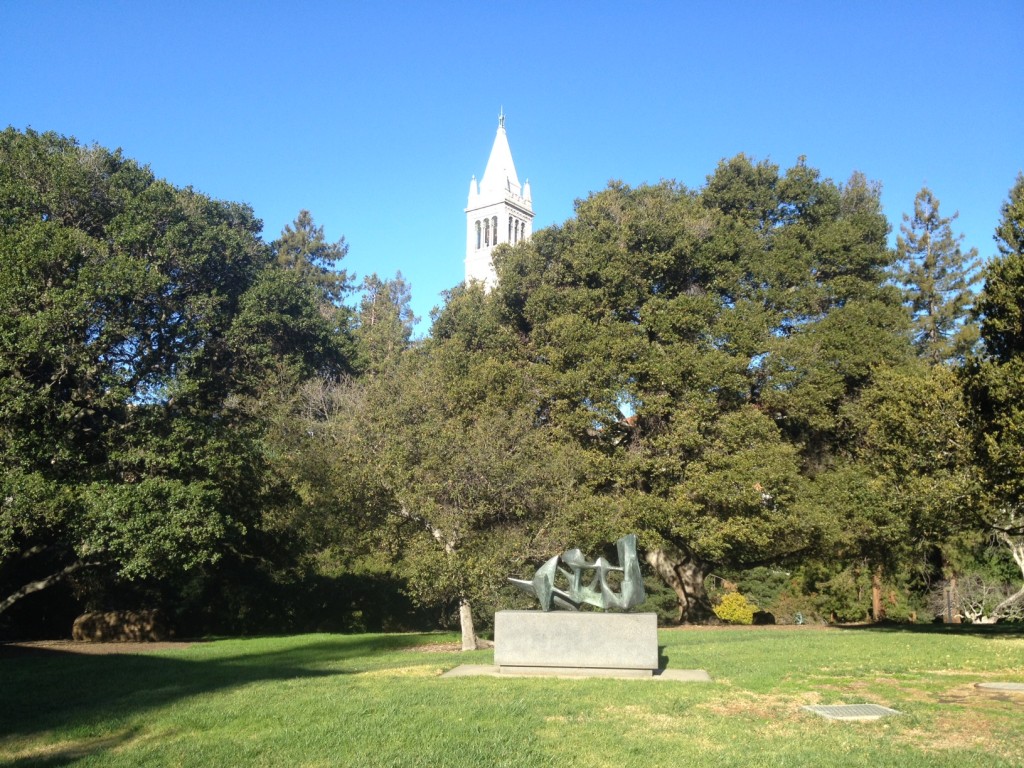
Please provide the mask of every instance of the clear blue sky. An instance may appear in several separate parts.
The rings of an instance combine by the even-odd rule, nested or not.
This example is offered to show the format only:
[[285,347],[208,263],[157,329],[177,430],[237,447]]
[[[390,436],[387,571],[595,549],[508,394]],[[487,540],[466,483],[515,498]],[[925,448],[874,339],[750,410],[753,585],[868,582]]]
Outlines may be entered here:
[[482,174],[502,106],[519,177],[532,182],[536,229],[571,217],[574,201],[618,178],[632,185],[667,178],[698,188],[720,160],[741,152],[788,167],[800,156],[838,182],[857,169],[883,184],[883,203],[895,231],[921,185],[930,185],[947,215],[960,210],[956,230],[986,258],[995,252],[992,236],[1001,205],[1024,162],[1024,2],[583,2],[459,3],[369,2],[223,2],[183,3],[0,0],[0,125],[49,130],[124,151],[173,183],[253,206],[270,240],[305,207],[333,240],[344,235],[351,246],[347,267],[359,275],[403,273],[412,284],[415,311],[423,318],[463,276],[466,198],[470,176]]

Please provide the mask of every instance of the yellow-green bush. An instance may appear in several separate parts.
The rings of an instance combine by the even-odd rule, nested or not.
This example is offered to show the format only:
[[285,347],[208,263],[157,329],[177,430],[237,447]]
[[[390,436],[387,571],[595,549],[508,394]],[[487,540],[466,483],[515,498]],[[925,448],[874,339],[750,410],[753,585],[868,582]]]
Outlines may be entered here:
[[752,603],[744,596],[738,592],[730,592],[723,595],[718,605],[713,608],[719,619],[728,623],[750,625],[753,621],[753,616],[758,607]]

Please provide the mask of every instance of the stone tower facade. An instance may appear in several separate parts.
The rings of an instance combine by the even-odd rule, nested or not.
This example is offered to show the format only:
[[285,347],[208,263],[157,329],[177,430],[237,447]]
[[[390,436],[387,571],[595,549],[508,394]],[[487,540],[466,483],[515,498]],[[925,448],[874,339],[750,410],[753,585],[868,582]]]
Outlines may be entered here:
[[467,229],[467,241],[465,265],[465,278],[467,283],[474,280],[482,282],[489,291],[498,280],[492,263],[492,252],[499,243],[515,244],[530,237],[532,230],[533,210],[529,180],[520,185],[511,153],[505,128],[505,117],[503,113],[499,117],[498,129],[483,176],[478,183],[475,175],[471,181],[466,211]]

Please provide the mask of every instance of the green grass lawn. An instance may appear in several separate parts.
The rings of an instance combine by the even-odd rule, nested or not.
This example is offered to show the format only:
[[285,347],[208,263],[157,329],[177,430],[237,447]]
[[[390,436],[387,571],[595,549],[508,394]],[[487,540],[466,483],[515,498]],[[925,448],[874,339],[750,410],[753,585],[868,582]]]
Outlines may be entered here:
[[[440,673],[461,663],[490,664],[492,652],[423,651],[419,646],[455,641],[454,635],[312,635],[208,642],[180,650],[133,655],[85,656],[52,651],[0,650],[0,764],[16,766],[588,766],[986,766],[1024,766],[1024,695],[977,690],[975,682],[998,680],[1024,682],[1024,631],[770,628],[668,630],[659,635],[667,668],[708,670],[714,683],[591,679],[491,678],[439,678]],[[878,722],[846,723],[823,720],[801,709],[802,704],[865,703],[885,704],[904,713]]]

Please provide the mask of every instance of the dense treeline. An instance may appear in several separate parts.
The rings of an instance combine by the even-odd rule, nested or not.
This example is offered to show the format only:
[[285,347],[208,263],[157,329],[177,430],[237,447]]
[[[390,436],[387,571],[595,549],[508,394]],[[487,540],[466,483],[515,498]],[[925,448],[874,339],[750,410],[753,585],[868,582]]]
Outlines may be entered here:
[[668,182],[634,188],[616,183],[577,202],[574,217],[496,255],[497,289],[458,285],[435,314],[430,337],[413,342],[408,284],[371,274],[359,283],[341,268],[346,243],[329,243],[305,210],[274,242],[264,242],[251,209],[171,186],[121,154],[56,136],[9,129],[0,135],[0,625],[5,633],[63,631],[82,609],[158,607],[184,632],[383,628],[460,620],[465,648],[497,607],[518,604],[504,580],[571,546],[595,553],[627,531],[638,533],[658,605],[674,620],[710,620],[723,583],[780,619],[930,618],[947,609],[974,621],[1020,617],[1024,600],[1024,519],[1021,512],[1024,369],[1024,178],[1009,193],[981,292],[976,251],[966,253],[931,191],[922,189],[892,249],[877,187],[859,174],[838,185],[801,161],[787,170],[742,156],[721,162],[699,191]]

